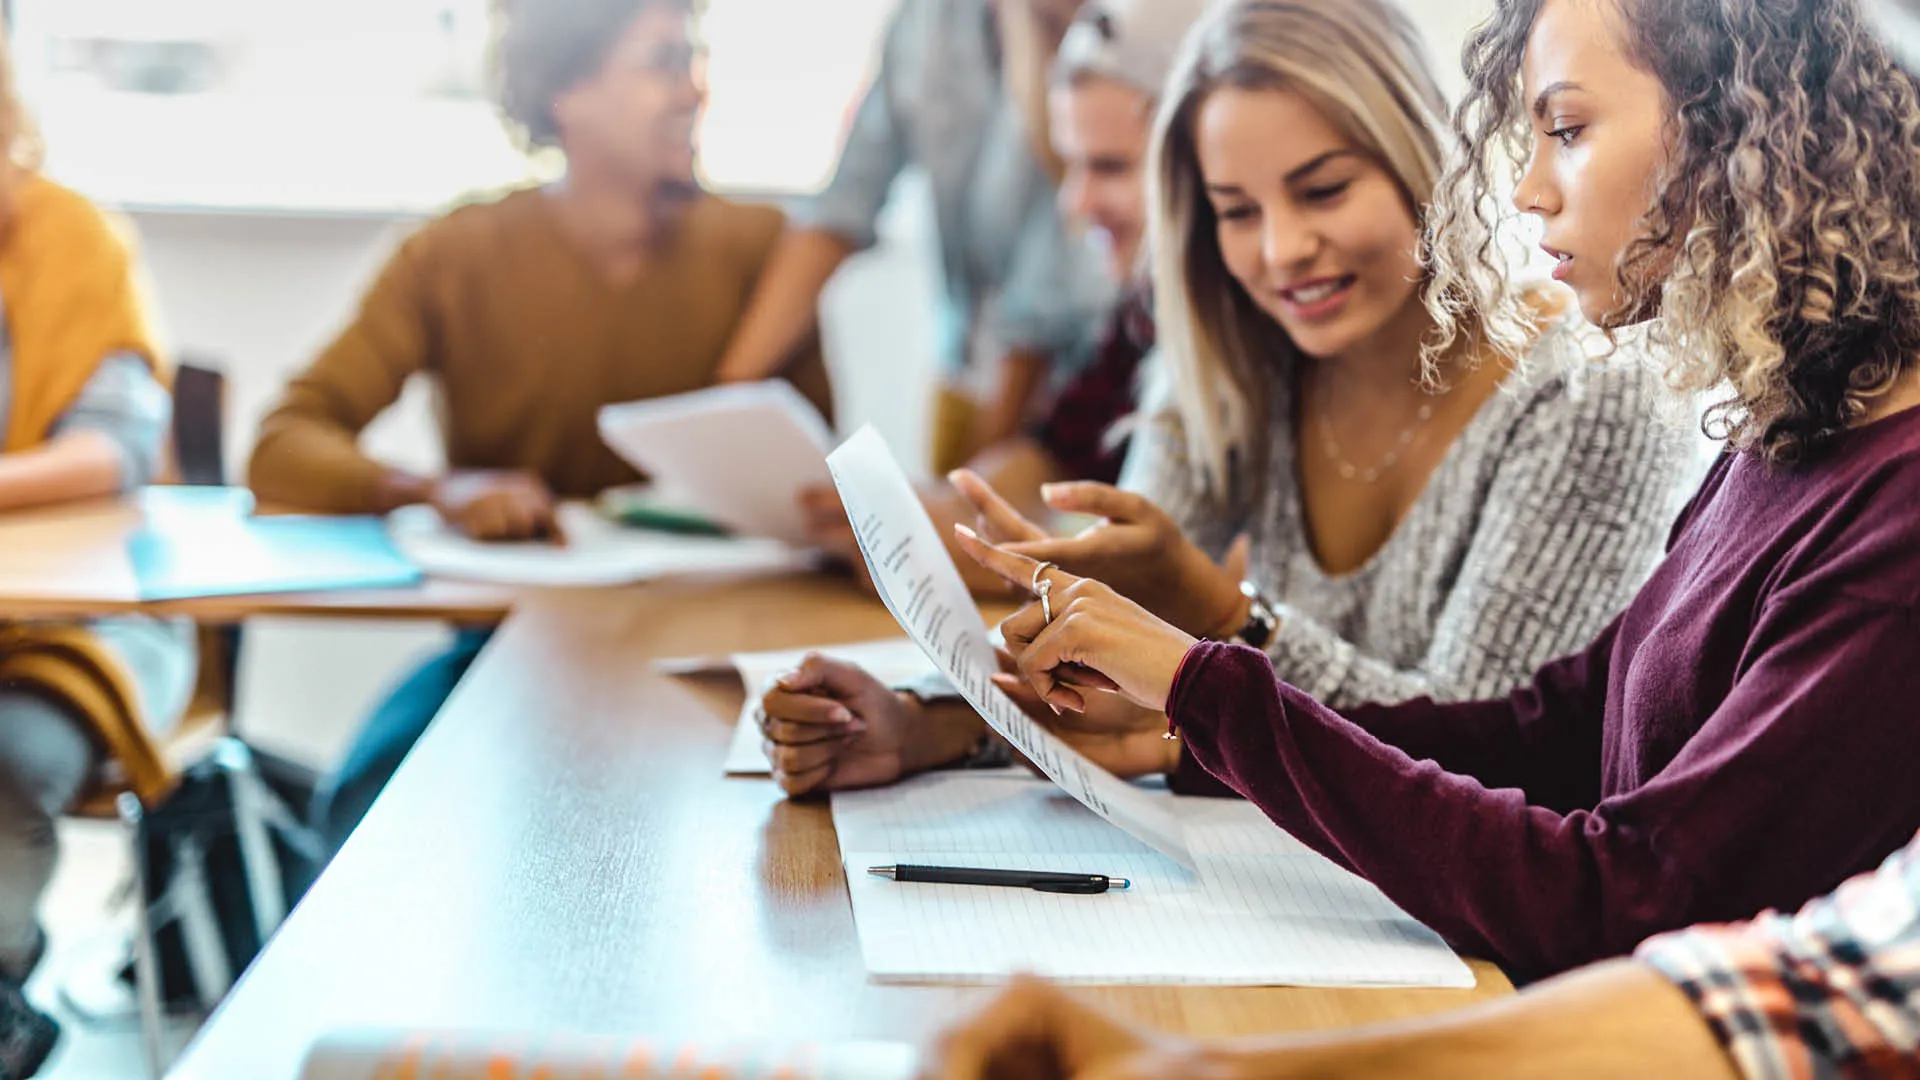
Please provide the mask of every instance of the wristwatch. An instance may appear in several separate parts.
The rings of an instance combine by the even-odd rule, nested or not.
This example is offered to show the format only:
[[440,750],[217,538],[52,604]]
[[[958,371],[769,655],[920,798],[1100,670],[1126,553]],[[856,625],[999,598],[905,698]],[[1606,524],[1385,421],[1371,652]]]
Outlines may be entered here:
[[[969,748],[966,754],[949,766],[964,769],[981,769],[1002,768],[1013,764],[1014,756],[1012,746],[988,728]],[[891,687],[894,692],[912,697],[923,705],[939,702],[956,701],[965,702],[964,696],[942,672],[933,671]]]
[[1257,587],[1250,581],[1242,581],[1239,587],[1242,595],[1249,600],[1248,620],[1234,635],[1232,640],[1259,649],[1264,650],[1271,641],[1278,627],[1279,619],[1272,605],[1260,593]]

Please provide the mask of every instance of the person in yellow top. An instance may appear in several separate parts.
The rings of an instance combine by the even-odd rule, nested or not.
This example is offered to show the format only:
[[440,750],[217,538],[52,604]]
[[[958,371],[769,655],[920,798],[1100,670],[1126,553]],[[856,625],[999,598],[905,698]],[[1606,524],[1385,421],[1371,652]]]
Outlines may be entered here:
[[[502,13],[498,52],[500,107],[530,149],[557,150],[566,160],[564,179],[460,207],[421,228],[398,248],[343,331],[290,386],[262,425],[249,470],[249,485],[263,502],[323,512],[380,514],[408,504],[431,503],[452,525],[481,540],[551,536],[556,499],[581,498],[642,479],[598,437],[594,414],[603,405],[688,391],[714,384],[722,355],[782,230],[784,217],[775,208],[737,204],[702,191],[696,180],[694,132],[704,97],[689,0],[520,0]],[[351,831],[476,654],[485,635],[467,634],[399,687],[366,725],[316,807],[320,827],[337,845]],[[359,450],[357,436],[418,373],[436,382],[448,472],[425,477],[383,465]],[[798,341],[785,376],[830,417],[830,391],[816,336]]]
[[[110,496],[146,484],[162,467],[171,407],[162,359],[145,320],[132,247],[99,209],[36,172],[37,145],[16,97],[0,50],[0,515],[67,501]],[[59,856],[54,821],[84,792],[103,760],[111,756],[143,796],[158,797],[166,783],[153,738],[178,721],[193,690],[195,654],[189,626],[122,618],[79,626],[0,623],[0,1080],[32,1076],[57,1039],[58,1027],[27,1004],[21,988],[45,949],[36,911]]]

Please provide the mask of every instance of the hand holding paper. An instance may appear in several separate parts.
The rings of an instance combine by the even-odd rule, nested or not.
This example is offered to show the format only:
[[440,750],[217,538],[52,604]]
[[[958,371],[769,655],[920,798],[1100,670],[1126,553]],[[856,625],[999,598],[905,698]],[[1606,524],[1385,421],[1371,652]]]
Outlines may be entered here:
[[963,551],[1009,581],[1040,581],[1048,590],[1047,602],[1032,604],[1005,620],[1001,630],[1022,674],[1046,702],[1058,710],[1086,712],[1086,693],[1115,690],[1142,707],[1163,712],[1181,663],[1197,639],[1164,622],[1100,582],[1078,578],[1048,564],[985,543],[963,525],[957,529]]
[[1191,870],[1194,864],[1178,821],[1143,791],[1109,774],[1031,719],[991,681],[999,666],[984,624],[965,585],[910,484],[876,432],[865,427],[827,459],[879,595],[901,625],[988,723],[1043,773],[1098,815]]
[[801,492],[829,482],[824,460],[833,436],[817,410],[786,381],[772,381],[719,386],[676,396],[605,407],[599,412],[599,429],[608,445],[651,478],[660,496],[724,525],[737,535],[776,539],[792,545],[807,545],[810,537],[800,503]]
[[1001,673],[992,677],[995,684],[1029,715],[1039,719],[1048,730],[1096,763],[1122,779],[1171,774],[1180,766],[1181,743],[1164,738],[1169,726],[1165,713],[1144,708],[1116,693],[1097,693],[1086,697],[1086,711],[1054,713],[1020,674]]

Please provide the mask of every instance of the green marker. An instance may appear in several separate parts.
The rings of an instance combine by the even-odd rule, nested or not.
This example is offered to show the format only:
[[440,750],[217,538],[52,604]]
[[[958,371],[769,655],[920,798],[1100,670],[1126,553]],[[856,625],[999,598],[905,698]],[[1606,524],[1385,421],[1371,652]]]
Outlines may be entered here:
[[617,490],[604,493],[597,502],[599,511],[611,520],[625,526],[681,535],[704,536],[724,536],[729,534],[725,527],[697,513],[658,502],[643,494]]

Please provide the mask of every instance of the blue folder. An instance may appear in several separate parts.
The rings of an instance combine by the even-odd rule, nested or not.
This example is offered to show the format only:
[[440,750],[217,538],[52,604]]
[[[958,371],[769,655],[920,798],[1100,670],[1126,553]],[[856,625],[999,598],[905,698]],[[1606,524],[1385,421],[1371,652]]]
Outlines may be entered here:
[[250,516],[251,501],[232,489],[151,488],[141,494],[146,523],[127,543],[142,601],[161,601],[222,596],[417,586],[423,574],[394,547],[379,517]]

